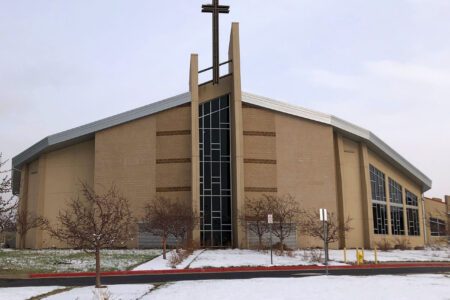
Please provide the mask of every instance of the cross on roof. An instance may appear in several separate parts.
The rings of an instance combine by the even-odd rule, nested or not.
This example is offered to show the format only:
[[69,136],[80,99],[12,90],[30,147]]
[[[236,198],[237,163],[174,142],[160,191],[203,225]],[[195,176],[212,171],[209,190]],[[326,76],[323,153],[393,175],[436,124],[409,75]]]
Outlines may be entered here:
[[202,13],[212,13],[213,19],[213,84],[218,84],[219,82],[220,73],[219,40],[219,14],[222,13],[228,14],[230,10],[229,11],[229,6],[219,5],[219,0],[213,0],[213,4],[208,4],[202,5]]

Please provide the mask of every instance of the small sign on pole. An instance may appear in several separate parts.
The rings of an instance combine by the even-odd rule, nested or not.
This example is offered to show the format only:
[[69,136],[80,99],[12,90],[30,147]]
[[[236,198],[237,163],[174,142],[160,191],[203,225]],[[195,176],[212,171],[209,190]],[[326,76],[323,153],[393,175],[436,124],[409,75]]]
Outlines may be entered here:
[[320,221],[323,221],[327,222],[328,220],[327,213],[327,209],[320,209]]
[[271,261],[271,265],[273,265],[273,252],[272,247],[273,249],[272,243],[273,245],[272,238],[272,230],[273,218],[273,214],[268,214],[267,219],[267,223],[269,224],[270,238],[270,251]]
[[323,233],[324,245],[325,261],[326,273],[328,276],[328,241],[327,243],[328,237],[327,238],[328,232],[328,218],[327,209],[322,209],[321,207],[320,212],[320,221],[324,222],[323,223]]

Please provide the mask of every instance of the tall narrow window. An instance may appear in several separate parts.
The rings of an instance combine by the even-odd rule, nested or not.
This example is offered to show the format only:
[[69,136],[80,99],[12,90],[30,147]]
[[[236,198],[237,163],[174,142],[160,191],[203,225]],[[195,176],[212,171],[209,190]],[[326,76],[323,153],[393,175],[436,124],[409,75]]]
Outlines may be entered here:
[[419,236],[420,234],[419,209],[418,211],[418,197],[412,193],[410,191],[406,190],[406,197],[407,213],[408,235],[413,236]]
[[385,174],[378,170],[374,166],[370,165],[369,169],[370,173],[371,186],[372,192],[372,204],[373,218],[374,234],[388,234],[387,209],[386,201],[385,178]]
[[207,247],[226,247],[231,246],[232,238],[232,212],[231,189],[231,173],[230,112],[229,97],[226,95],[208,102],[202,103],[199,108],[200,174],[200,212],[201,216],[200,233],[202,246]]
[[389,179],[389,187],[390,203],[391,209],[390,207],[391,221],[391,230],[393,235],[404,235],[405,233],[404,227],[403,206],[403,199],[402,186],[398,183],[390,178]]

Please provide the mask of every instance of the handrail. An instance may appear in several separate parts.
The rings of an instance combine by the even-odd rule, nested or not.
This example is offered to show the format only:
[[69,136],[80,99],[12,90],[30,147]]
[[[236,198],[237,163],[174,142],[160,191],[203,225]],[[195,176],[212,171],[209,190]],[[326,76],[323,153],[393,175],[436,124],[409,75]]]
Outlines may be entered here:
[[[199,74],[213,69],[213,67],[211,67],[203,69],[198,72]],[[221,66],[232,62],[232,60],[228,60],[228,61],[223,62],[219,64],[219,68]]]

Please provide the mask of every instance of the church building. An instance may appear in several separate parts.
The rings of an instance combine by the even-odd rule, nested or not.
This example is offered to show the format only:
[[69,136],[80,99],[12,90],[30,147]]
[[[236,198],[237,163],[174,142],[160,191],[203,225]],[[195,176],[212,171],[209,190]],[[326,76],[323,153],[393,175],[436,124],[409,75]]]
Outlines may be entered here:
[[[66,207],[67,201],[79,194],[81,181],[97,187],[115,184],[129,201],[135,216],[139,218],[145,204],[158,196],[190,202],[193,210],[201,216],[202,222],[193,233],[193,238],[204,247],[252,247],[255,238],[241,226],[237,215],[244,210],[246,200],[266,194],[279,195],[292,195],[302,208],[309,209],[325,208],[337,215],[341,223],[350,216],[352,229],[334,247],[374,247],[379,240],[407,238],[411,246],[424,246],[424,192],[431,188],[432,181],[412,164],[370,131],[334,116],[245,92],[241,86],[239,23],[232,23],[227,60],[219,61],[218,44],[218,13],[228,12],[228,6],[219,6],[215,0],[214,5],[204,6],[203,11],[213,13],[214,59],[212,68],[199,70],[198,55],[191,53],[188,92],[117,115],[46,137],[13,158],[13,177],[14,193],[19,196],[21,209],[46,217],[54,224],[60,210]],[[31,230],[26,237],[26,248],[64,247],[42,230]],[[291,248],[306,247],[318,244],[298,231],[286,241]],[[138,230],[129,248],[154,246],[155,238]],[[199,74],[213,72],[212,81],[199,82]]]

